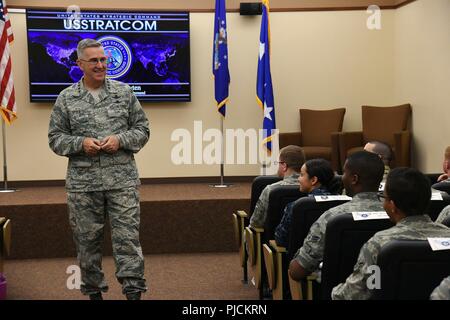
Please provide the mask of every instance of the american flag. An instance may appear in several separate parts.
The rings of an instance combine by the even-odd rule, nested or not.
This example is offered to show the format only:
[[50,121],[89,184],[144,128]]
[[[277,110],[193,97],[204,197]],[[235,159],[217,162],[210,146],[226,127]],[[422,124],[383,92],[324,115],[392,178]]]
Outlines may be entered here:
[[11,73],[12,65],[10,51],[10,45],[14,39],[10,21],[8,17],[5,0],[0,0],[0,32],[1,36],[0,41],[0,58],[1,56],[0,69],[0,110],[4,120],[9,124],[17,118],[16,113],[16,108],[15,95],[12,72]]

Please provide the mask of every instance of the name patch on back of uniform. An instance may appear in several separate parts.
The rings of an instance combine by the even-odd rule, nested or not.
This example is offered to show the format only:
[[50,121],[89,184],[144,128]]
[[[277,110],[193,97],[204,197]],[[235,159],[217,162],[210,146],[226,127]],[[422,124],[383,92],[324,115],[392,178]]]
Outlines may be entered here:
[[431,200],[438,201],[443,201],[443,198],[441,193],[439,192],[433,192],[431,196]]
[[354,221],[369,220],[389,219],[389,217],[385,211],[375,211],[371,212],[352,212],[352,214]]
[[332,201],[341,200],[352,200],[352,198],[348,196],[344,195],[316,195],[314,197],[317,203],[318,202]]
[[428,241],[433,251],[448,250],[450,250],[450,238],[427,238]]

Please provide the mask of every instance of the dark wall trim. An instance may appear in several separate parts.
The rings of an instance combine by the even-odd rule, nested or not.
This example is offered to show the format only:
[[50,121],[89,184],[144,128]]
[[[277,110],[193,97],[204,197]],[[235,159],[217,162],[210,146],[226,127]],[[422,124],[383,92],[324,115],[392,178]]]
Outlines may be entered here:
[[[366,10],[370,4],[378,4],[381,9],[397,9],[417,0],[389,0],[367,1],[367,4],[364,0],[354,1],[355,5],[351,5],[352,1],[330,0],[323,0],[314,4],[310,4],[298,1],[271,1],[271,12],[278,12],[315,11],[337,11],[360,10]],[[100,5],[98,0],[92,3],[79,1],[82,9],[105,10],[119,11],[130,10],[181,11],[187,11],[195,13],[203,13],[214,12],[214,1],[208,1],[194,2],[190,4],[184,0],[180,1],[171,1],[167,4],[164,4],[135,1],[125,4],[121,7],[116,6],[112,8],[105,9],[105,6]],[[65,8],[72,3],[64,0],[56,2],[57,1],[41,0],[37,6],[35,1],[23,0],[10,0],[7,7],[16,9],[35,8]],[[227,12],[239,12],[239,3],[242,1],[229,1],[227,4]],[[244,0],[241,2],[252,2]]]
[[404,1],[400,3],[395,6],[395,9],[405,6],[411,3],[417,1],[415,0],[407,0],[405,1]]

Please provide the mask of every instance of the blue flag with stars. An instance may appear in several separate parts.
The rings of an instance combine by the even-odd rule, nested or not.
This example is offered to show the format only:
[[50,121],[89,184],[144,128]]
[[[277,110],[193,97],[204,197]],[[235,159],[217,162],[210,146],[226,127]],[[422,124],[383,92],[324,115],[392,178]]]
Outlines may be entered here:
[[229,88],[230,78],[228,66],[227,32],[226,17],[225,0],[216,0],[215,7],[214,35],[213,52],[213,72],[215,84],[215,99],[217,103],[217,109],[225,118],[226,109],[226,105],[229,95]]
[[276,126],[275,119],[275,113],[273,91],[270,67],[270,39],[269,16],[269,0],[262,0],[262,17],[260,35],[260,42],[258,62],[257,81],[257,101],[264,113],[263,126],[263,143],[270,154],[272,151],[272,140],[275,133]]

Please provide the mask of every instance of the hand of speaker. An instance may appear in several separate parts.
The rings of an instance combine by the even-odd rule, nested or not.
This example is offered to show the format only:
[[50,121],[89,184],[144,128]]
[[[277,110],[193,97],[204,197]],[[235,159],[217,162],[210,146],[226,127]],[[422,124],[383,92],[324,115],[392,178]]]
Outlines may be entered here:
[[83,140],[83,144],[82,144],[84,152],[90,156],[95,156],[101,149],[101,143],[99,140],[92,138],[86,138]]
[[120,143],[119,145],[119,140],[116,135],[112,135],[107,137],[105,137],[100,143],[102,151],[103,150],[108,153],[115,153],[119,149]]

